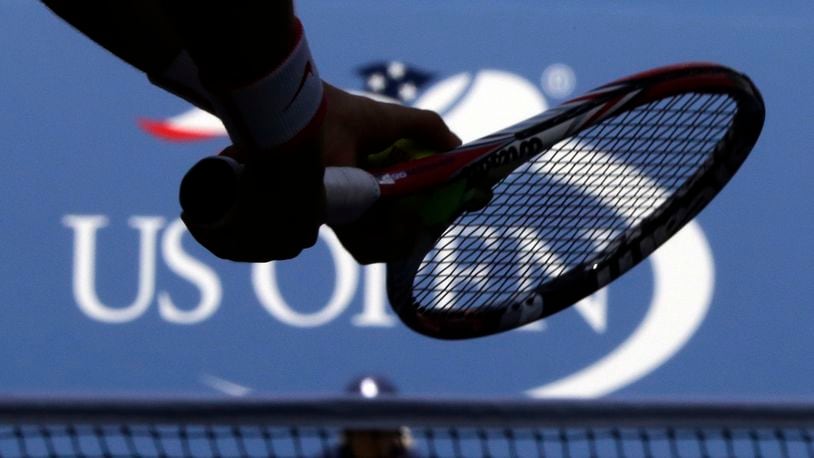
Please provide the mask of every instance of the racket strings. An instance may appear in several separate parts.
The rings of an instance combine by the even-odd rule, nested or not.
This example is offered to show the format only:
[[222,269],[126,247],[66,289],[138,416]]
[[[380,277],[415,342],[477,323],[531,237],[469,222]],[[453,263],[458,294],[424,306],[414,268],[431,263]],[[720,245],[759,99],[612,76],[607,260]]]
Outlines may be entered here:
[[441,311],[463,311],[503,306],[509,301],[515,301],[571,270],[591,263],[626,232],[653,214],[682,186],[695,176],[730,129],[737,109],[737,103],[727,95],[690,93],[662,99],[613,116],[551,147],[516,169],[493,189],[494,196],[490,204],[480,211],[462,215],[450,226],[426,256],[413,281],[414,300],[425,308]]

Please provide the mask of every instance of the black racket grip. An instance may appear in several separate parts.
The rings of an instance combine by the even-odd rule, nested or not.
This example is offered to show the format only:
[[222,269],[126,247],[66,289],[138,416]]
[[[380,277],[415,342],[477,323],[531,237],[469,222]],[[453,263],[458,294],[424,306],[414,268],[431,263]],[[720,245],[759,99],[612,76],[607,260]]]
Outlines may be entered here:
[[[229,214],[239,197],[239,188],[243,165],[231,158],[224,156],[211,156],[201,160],[188,171],[182,180],[179,191],[179,202],[187,220],[196,224],[209,225],[228,223]],[[357,220],[380,196],[380,187],[375,177],[362,169],[351,167],[326,167],[324,177],[324,184],[326,196],[325,223],[332,225],[346,224]]]

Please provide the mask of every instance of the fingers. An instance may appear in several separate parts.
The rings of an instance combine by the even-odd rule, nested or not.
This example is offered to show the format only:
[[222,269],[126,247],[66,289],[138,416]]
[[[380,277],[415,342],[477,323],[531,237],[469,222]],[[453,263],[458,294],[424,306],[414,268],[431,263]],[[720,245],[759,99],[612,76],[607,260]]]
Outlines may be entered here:
[[461,141],[448,127],[440,115],[432,111],[420,109],[389,103],[378,102],[367,99],[367,123],[358,125],[356,134],[364,153],[377,152],[387,147],[400,138],[406,138],[414,140],[430,149],[438,151],[447,151],[460,145]]
[[[221,258],[241,262],[262,262],[295,258],[303,249],[316,243],[324,212],[323,168],[314,165],[310,155],[293,155],[259,156],[242,165],[239,179],[232,175],[219,173],[204,173],[201,185],[184,187],[181,196],[183,212],[181,216],[194,238],[211,252]],[[221,154],[234,157],[235,149],[228,148]],[[223,176],[229,176],[235,183],[224,183]],[[214,161],[214,165],[221,165],[225,161]]]
[[397,111],[394,111],[394,121],[399,132],[396,138],[408,138],[416,140],[430,148],[442,151],[453,149],[461,144],[460,138],[451,131],[440,115],[432,111],[399,106]]
[[254,220],[238,213],[235,218],[221,224],[209,225],[197,223],[190,220],[186,214],[182,213],[181,217],[195,240],[219,258],[238,262],[266,262],[274,260],[285,260],[297,257],[303,249],[313,246],[317,240],[319,227],[314,225],[299,226],[297,231],[274,228],[262,221]]
[[369,98],[348,93],[326,83],[325,86],[329,101],[323,129],[326,139],[331,139],[324,143],[323,158],[325,165],[355,165],[368,156],[382,151],[390,146],[396,141],[403,138],[414,140],[429,150],[443,152],[450,150],[460,145],[461,141],[449,128],[437,113],[392,103],[379,102]]

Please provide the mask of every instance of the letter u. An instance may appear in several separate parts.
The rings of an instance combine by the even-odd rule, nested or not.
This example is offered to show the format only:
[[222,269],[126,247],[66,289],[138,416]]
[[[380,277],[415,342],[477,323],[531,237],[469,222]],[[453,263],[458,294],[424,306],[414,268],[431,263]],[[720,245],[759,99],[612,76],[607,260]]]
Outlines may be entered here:
[[108,218],[102,215],[65,215],[62,223],[74,230],[73,278],[72,285],[74,298],[81,311],[94,320],[109,323],[124,323],[137,319],[148,309],[155,291],[157,234],[164,224],[164,219],[160,217],[134,216],[128,220],[129,226],[138,230],[140,234],[138,290],[134,302],[124,307],[111,307],[102,303],[98,296],[96,289],[96,232],[109,224]]

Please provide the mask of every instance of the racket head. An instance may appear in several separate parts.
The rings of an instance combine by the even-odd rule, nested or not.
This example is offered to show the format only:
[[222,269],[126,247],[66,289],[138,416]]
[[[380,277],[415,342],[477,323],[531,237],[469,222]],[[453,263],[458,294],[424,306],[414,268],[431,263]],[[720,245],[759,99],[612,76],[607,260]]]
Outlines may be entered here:
[[472,338],[510,330],[560,311],[605,286],[641,262],[693,218],[718,194],[742,164],[760,135],[765,115],[762,97],[748,77],[718,64],[694,63],[660,68],[612,82],[533,118],[459,148],[462,154],[492,144],[492,150],[461,166],[455,176],[476,187],[491,186],[493,196],[489,205],[477,212],[458,211],[447,223],[430,226],[419,236],[410,256],[388,264],[388,294],[392,307],[404,323],[419,333],[442,339]]

